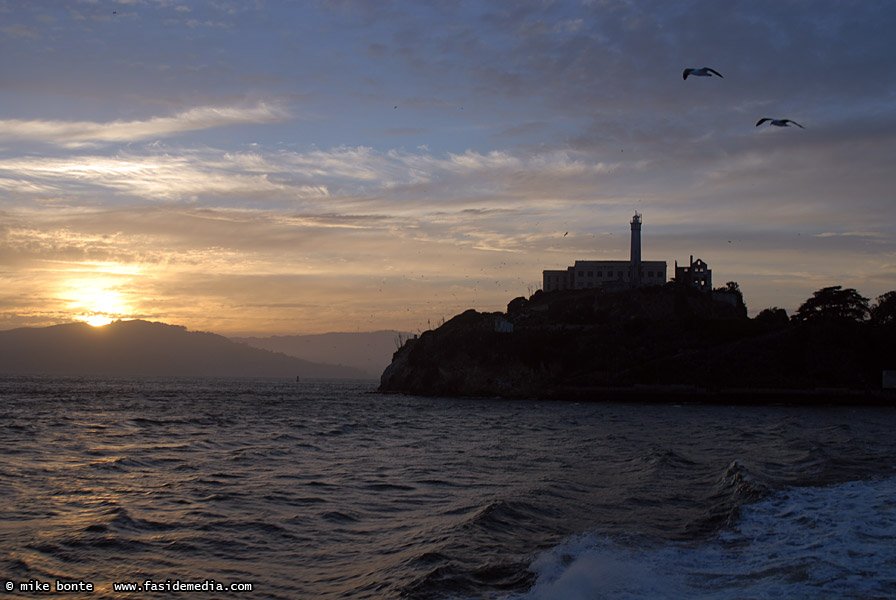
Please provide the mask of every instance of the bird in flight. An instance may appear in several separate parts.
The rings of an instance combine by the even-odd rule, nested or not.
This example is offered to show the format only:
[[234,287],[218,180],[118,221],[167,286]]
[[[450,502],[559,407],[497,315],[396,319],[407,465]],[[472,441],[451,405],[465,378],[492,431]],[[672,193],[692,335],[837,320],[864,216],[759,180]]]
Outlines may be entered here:
[[723,78],[721,74],[714,70],[708,67],[704,67],[699,69],[695,68],[688,68],[684,69],[683,74],[683,79],[686,80],[689,75],[710,77],[713,75]]
[[792,124],[804,129],[804,127],[798,123],[789,119],[783,119],[761,118],[756,124],[757,127],[767,121],[772,125],[780,127],[785,127],[792,123]]

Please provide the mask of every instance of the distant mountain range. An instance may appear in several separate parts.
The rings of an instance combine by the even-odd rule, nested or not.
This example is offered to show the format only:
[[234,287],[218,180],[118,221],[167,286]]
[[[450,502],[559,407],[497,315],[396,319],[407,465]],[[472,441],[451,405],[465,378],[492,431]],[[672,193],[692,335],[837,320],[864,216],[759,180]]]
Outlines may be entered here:
[[352,332],[330,333],[315,335],[297,335],[283,336],[230,338],[236,341],[254,347],[285,354],[305,360],[330,364],[343,365],[362,370],[367,376],[378,379],[391,361],[393,355],[400,345],[400,340],[409,338],[409,334],[391,330],[383,330],[372,332]]
[[370,378],[371,374],[363,370],[344,366],[317,363],[236,342],[217,334],[201,332],[189,332],[183,327],[139,320],[115,322],[105,326],[93,327],[85,323],[73,323],[40,328],[24,328],[0,331],[0,373],[93,374],[120,375],[271,377],[334,378]]

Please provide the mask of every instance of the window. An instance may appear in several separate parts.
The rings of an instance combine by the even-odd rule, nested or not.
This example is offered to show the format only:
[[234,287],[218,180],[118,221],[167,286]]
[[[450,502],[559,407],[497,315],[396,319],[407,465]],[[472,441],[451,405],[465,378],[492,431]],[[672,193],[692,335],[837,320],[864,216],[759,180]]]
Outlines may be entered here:
[[652,271],[648,271],[648,277],[653,278],[654,276],[654,272]]
[[603,277],[603,273],[602,271],[598,271],[597,270],[596,275],[598,278],[602,278]]
[[593,277],[593,271],[588,271],[587,273],[588,277]]

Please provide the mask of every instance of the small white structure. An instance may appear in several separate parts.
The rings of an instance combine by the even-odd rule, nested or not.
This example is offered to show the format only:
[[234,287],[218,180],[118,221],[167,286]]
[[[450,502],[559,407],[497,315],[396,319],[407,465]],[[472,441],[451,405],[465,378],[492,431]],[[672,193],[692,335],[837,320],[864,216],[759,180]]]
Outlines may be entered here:
[[631,221],[631,247],[629,260],[576,260],[574,265],[561,270],[543,270],[543,288],[545,292],[557,290],[599,288],[623,288],[660,285],[665,284],[667,277],[667,266],[665,261],[641,261],[641,215],[636,212]]
[[882,373],[882,389],[896,389],[896,370],[884,370]]
[[514,325],[501,316],[497,316],[494,321],[494,331],[500,333],[513,333],[514,329]]

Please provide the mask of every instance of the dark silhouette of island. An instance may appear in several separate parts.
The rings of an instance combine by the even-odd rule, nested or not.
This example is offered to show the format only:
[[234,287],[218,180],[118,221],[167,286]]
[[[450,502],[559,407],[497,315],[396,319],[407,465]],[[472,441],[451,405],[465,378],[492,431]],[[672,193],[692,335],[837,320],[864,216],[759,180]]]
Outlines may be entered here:
[[380,391],[432,396],[528,397],[584,400],[617,399],[695,401],[850,401],[896,402],[892,392],[882,382],[896,366],[896,291],[881,296],[874,308],[854,290],[831,287],[818,291],[791,318],[780,308],[768,308],[749,319],[738,285],[731,281],[725,289],[737,302],[719,302],[720,294],[706,293],[674,282],[666,285],[615,291],[586,289],[542,292],[510,301],[506,313],[479,313],[471,309],[409,341],[394,354],[393,361],[381,376]]
[[184,327],[140,320],[114,322],[105,326],[93,327],[85,323],[73,323],[40,328],[21,328],[0,332],[0,373],[17,374],[191,376],[262,377],[363,379],[370,377],[362,371],[346,367],[315,363],[237,343],[212,333],[186,331]]
[[392,330],[369,332],[336,332],[312,335],[294,335],[263,337],[236,337],[230,339],[254,347],[281,353],[302,359],[337,365],[343,365],[363,371],[370,378],[377,379],[390,363],[392,355],[396,349],[397,340],[409,337],[408,333]]

